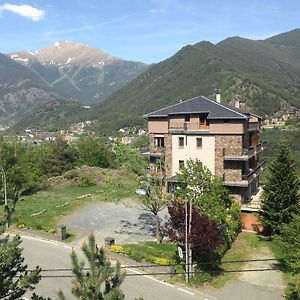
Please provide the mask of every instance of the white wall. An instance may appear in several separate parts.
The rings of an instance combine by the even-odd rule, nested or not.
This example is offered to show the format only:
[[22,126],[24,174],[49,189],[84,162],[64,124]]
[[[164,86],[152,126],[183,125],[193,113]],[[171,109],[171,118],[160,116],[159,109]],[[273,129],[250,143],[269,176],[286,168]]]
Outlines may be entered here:
[[[214,176],[215,172],[215,137],[211,136],[191,135],[172,135],[172,176],[179,172],[179,160],[183,160],[186,161],[190,159],[194,160],[197,159],[201,161],[205,166],[209,168],[209,169]],[[179,148],[179,137],[184,137],[184,148]],[[202,138],[202,148],[200,149],[197,148],[197,138]]]

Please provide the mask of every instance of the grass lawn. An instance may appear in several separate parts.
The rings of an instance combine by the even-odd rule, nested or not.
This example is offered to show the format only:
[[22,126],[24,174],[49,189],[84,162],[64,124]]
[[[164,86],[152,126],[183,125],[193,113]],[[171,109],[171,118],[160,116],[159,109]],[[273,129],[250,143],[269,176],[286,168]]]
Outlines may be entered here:
[[128,244],[112,246],[111,250],[115,252],[120,252],[126,254],[134,260],[139,262],[144,260],[162,265],[167,265],[175,263],[175,257],[177,246],[172,243],[164,243],[158,244],[154,241],[146,241],[144,242],[140,242],[137,244]]
[[[135,176],[122,171],[96,168],[90,168],[88,173],[82,171],[76,180],[71,180],[64,177],[57,178],[51,186],[44,190],[38,192],[29,196],[24,197],[17,203],[15,216],[18,225],[24,224],[27,228],[38,229],[50,232],[55,230],[57,221],[63,216],[68,215],[77,208],[92,202],[99,201],[116,201],[133,195],[137,185],[137,181]],[[80,176],[89,177],[95,184],[87,187],[80,186]],[[91,194],[91,197],[77,198],[86,194]],[[33,216],[31,215],[42,211],[47,210],[39,215]]]
[[[253,253],[257,252],[259,248],[264,247],[269,247],[272,251],[272,247],[273,241],[262,241],[257,234],[253,233],[245,232],[241,232],[235,241],[232,245],[231,249],[229,249],[222,259],[223,264],[221,265],[221,269],[225,271],[241,269],[245,263],[241,262],[233,263],[226,263],[226,261],[245,260],[249,259],[253,259]],[[221,273],[213,277],[211,284],[215,287],[222,287],[228,281],[233,279],[237,277],[240,273]]]

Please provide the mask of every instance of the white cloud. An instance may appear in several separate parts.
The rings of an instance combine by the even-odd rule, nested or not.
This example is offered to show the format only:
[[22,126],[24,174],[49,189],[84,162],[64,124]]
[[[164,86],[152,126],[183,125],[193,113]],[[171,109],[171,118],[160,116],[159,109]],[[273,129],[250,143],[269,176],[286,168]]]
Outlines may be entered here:
[[16,5],[12,4],[6,3],[2,5],[0,5],[0,13],[4,11],[8,11],[30,19],[34,21],[38,21],[42,19],[44,16],[45,15],[45,11],[44,10],[40,10],[36,8],[29,5]]
[[162,13],[165,11],[162,9],[151,9],[150,8],[149,13],[153,14]]

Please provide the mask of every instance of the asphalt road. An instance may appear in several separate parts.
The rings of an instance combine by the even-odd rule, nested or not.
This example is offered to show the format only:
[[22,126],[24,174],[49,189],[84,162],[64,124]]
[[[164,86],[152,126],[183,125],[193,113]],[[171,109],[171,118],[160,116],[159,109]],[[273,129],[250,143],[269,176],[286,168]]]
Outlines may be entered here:
[[[127,299],[133,299],[142,296],[144,300],[162,299],[165,300],[187,300],[191,299],[208,300],[215,300],[220,299],[207,294],[184,287],[176,286],[157,280],[151,276],[127,276],[124,283],[122,285],[122,289],[125,293]],[[71,250],[69,246],[59,243],[49,241],[34,239],[36,238],[23,237],[22,247],[24,248],[24,253],[25,261],[31,269],[38,264],[43,269],[70,268],[70,259],[69,255]],[[35,292],[42,296],[57,299],[57,292],[59,289],[63,290],[67,299],[74,299],[70,293],[71,285],[71,278],[54,278],[42,278]],[[141,273],[137,270],[127,269],[127,273],[130,274]],[[43,274],[51,275],[54,272],[43,272]],[[25,295],[29,299],[31,294]],[[62,275],[68,273],[61,272]],[[75,249],[78,254],[79,250]]]

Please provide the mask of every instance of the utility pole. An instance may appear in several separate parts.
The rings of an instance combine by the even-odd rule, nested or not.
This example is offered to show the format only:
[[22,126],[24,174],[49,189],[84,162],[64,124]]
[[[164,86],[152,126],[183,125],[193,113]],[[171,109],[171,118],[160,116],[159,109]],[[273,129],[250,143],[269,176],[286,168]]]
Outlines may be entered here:
[[186,198],[185,201],[185,279],[187,284],[189,281],[189,253],[188,236],[189,230],[188,225],[189,227],[188,212],[188,202]]
[[[0,167],[0,168],[2,172],[3,181],[4,193],[5,206],[6,208],[8,204],[7,201],[7,188],[6,179],[6,175],[4,170],[1,164]],[[8,228],[8,223],[6,223],[6,228]]]

